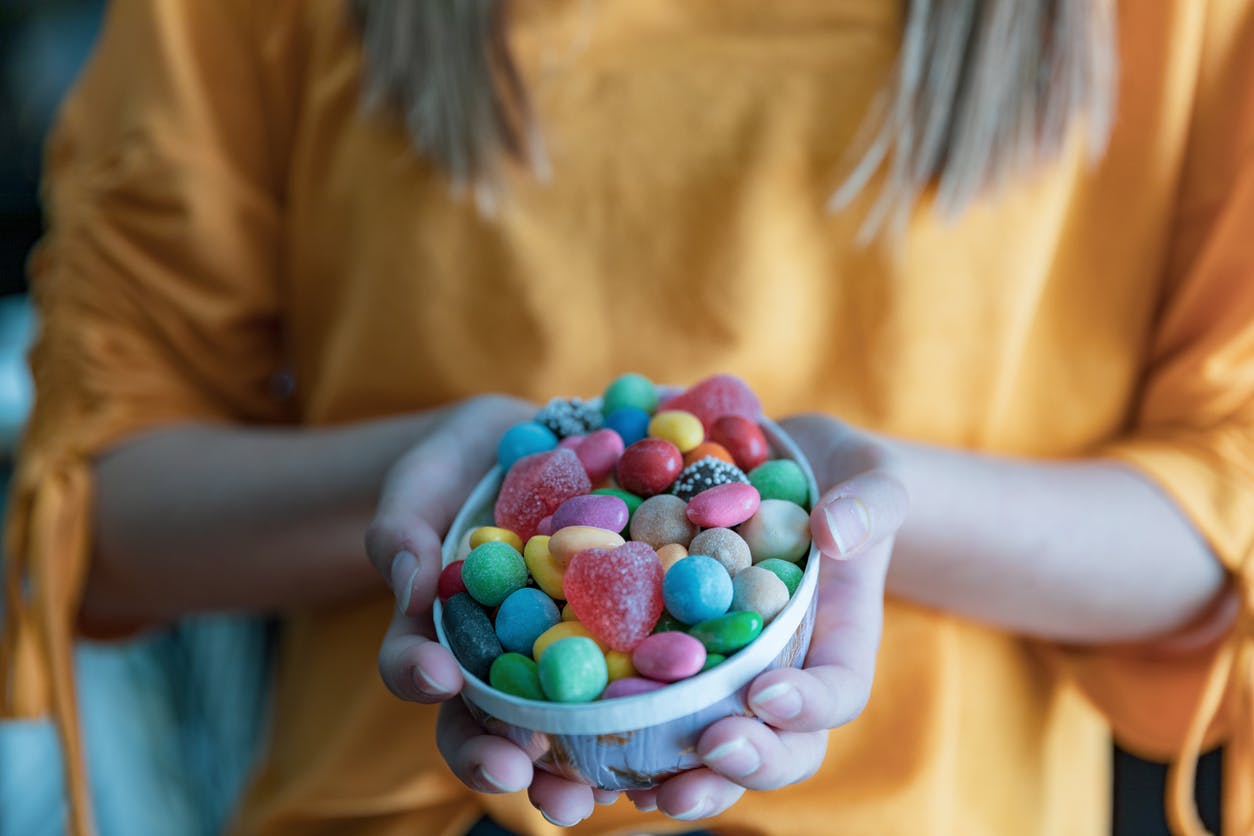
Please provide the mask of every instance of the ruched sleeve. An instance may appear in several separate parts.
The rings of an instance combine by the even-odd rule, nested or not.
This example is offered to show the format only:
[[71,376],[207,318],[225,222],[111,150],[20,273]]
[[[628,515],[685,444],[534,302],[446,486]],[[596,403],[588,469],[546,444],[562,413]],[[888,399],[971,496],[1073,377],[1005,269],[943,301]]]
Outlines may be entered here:
[[272,383],[282,364],[277,247],[284,160],[283,80],[273,34],[277,11],[266,5],[242,2],[173,3],[137,1],[111,4],[96,51],[66,102],[47,145],[43,198],[49,231],[30,259],[31,288],[41,328],[30,359],[36,386],[36,405],[18,456],[6,526],[4,625],[0,640],[0,716],[53,715],[63,740],[74,832],[91,830],[72,676],[71,645],[91,551],[92,457],[122,439],[158,425],[177,421],[270,422],[283,420],[287,409]]

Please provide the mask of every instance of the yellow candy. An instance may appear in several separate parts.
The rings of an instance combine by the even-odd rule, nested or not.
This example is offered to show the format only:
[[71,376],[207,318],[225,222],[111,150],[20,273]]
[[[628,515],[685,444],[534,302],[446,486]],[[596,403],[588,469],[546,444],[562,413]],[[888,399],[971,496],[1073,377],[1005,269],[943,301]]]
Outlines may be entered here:
[[520,537],[514,532],[503,528],[492,526],[484,526],[474,529],[470,534],[469,544],[472,549],[484,543],[497,541],[507,543],[520,552],[523,552],[523,544]]
[[632,662],[631,653],[610,650],[605,654],[608,672],[608,678],[611,682],[615,680],[627,677],[636,676],[637,672]]
[[566,603],[561,610],[561,621],[574,621],[578,620],[569,603]]
[[678,543],[671,543],[663,546],[656,551],[663,567],[664,572],[669,570],[674,564],[688,555],[688,550],[682,545]]
[[690,412],[679,410],[667,410],[658,413],[650,420],[647,430],[648,436],[672,442],[683,453],[695,448],[705,440],[704,428],[699,418]]
[[594,548],[612,549],[624,544],[624,539],[615,532],[590,526],[568,526],[559,530],[549,539],[548,548],[553,558],[564,568],[572,556],[582,550]]
[[533,643],[532,656],[537,663],[547,648],[560,639],[577,636],[581,636],[592,639],[604,653],[609,650],[608,646],[588,630],[584,625],[577,621],[563,621],[545,631]]
[[541,590],[554,599],[564,600],[565,596],[563,588],[564,566],[556,561],[551,555],[549,547],[550,536],[536,535],[529,539],[523,552],[524,560],[528,570]]

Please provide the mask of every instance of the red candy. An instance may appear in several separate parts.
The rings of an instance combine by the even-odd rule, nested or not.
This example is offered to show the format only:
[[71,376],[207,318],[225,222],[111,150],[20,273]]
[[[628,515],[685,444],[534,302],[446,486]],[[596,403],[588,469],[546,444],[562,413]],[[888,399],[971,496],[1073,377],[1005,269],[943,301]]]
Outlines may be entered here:
[[652,496],[666,491],[679,475],[683,468],[683,457],[677,446],[667,440],[647,438],[631,444],[623,452],[617,464],[617,480],[622,489],[642,497]]
[[592,486],[584,467],[574,452],[566,449],[555,449],[525,456],[516,462],[505,476],[494,509],[495,525],[515,532],[524,543],[535,534],[540,523],[568,498],[590,492]]
[[755,422],[761,415],[762,411],[760,400],[744,381],[732,375],[722,374],[709,377],[659,406],[659,410],[685,410],[697,416],[705,427],[708,436],[715,420],[724,415],[737,415]]
[[581,438],[574,451],[584,466],[593,485],[599,484],[614,472],[619,459],[624,451],[624,442],[620,435],[612,429],[600,429]]
[[769,444],[757,422],[738,415],[722,415],[715,420],[709,430],[711,440],[723,446],[732,456],[736,465],[743,471],[748,472],[766,461],[770,454]]
[[467,592],[462,576],[463,561],[456,561],[446,566],[439,575],[437,583],[437,594],[441,602],[445,602],[455,594]]
[[662,585],[663,567],[655,551],[644,543],[632,541],[612,550],[589,549],[576,553],[569,562],[563,580],[563,588],[568,602],[577,619],[592,633],[614,650],[629,652],[649,635],[663,611]]

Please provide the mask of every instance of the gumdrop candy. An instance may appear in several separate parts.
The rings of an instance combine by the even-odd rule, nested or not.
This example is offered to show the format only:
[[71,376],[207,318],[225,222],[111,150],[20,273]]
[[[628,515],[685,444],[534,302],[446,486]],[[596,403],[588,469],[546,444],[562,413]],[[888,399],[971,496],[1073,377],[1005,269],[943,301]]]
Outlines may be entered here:
[[556,449],[526,456],[518,460],[505,476],[494,509],[495,525],[514,531],[524,543],[536,533],[541,520],[549,516],[568,498],[590,492],[592,486],[584,467],[574,452],[566,449]]
[[698,416],[708,433],[715,420],[724,415],[737,415],[756,422],[762,417],[761,403],[757,396],[744,381],[734,375],[718,374],[700,381],[678,395],[664,402],[658,409],[671,410],[684,410]]
[[579,621],[613,650],[628,652],[651,633],[663,610],[662,586],[663,569],[656,552],[645,543],[631,541],[612,550],[589,549],[576,553],[570,560],[563,581],[566,598]]

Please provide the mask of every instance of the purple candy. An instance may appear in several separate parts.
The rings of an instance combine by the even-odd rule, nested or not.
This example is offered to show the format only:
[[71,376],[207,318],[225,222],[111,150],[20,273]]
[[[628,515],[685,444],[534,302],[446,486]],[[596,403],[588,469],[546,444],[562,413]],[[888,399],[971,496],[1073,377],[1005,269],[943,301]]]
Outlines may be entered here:
[[664,687],[667,683],[652,680],[639,677],[624,677],[609,683],[599,699],[603,700],[637,695],[654,691]]
[[707,654],[704,645],[697,639],[687,633],[676,631],[667,631],[654,634],[643,640],[632,652],[632,663],[638,672],[649,679],[665,682],[674,682],[699,673],[705,663]]
[[564,501],[554,512],[552,516],[551,530],[555,532],[569,526],[588,526],[618,532],[627,526],[629,511],[625,502],[617,496],[600,494],[586,494],[572,497]]

